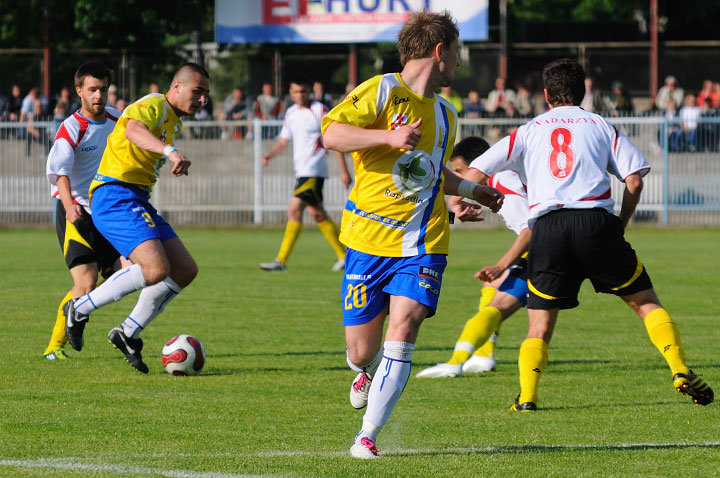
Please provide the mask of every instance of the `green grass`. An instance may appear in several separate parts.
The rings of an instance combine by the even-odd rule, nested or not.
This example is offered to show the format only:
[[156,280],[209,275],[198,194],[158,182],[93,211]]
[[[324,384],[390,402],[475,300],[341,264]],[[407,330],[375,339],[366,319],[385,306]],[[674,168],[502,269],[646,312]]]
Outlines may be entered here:
[[[506,411],[518,391],[516,353],[528,325],[524,310],[504,324],[496,353],[498,372],[458,379],[412,379],[377,443],[387,454],[380,460],[359,463],[346,453],[363,415],[349,406],[347,395],[354,374],[346,368],[340,304],[340,274],[329,272],[334,256],[318,231],[308,226],[301,237],[286,273],[262,273],[257,264],[272,258],[281,239],[281,230],[180,230],[180,234],[200,265],[200,276],[143,334],[150,375],[136,374],[106,342],[106,334],[134,306],[134,295],[94,313],[85,333],[85,349],[80,353],[70,351],[73,360],[53,363],[41,360],[60,300],[71,284],[52,231],[0,231],[0,301],[3,305],[0,358],[5,375],[0,383],[0,476],[160,476],[223,477],[245,475],[322,476],[635,476],[719,475],[720,466],[720,410],[717,404],[699,408],[673,390],[668,368],[647,337],[643,324],[615,297],[594,294],[588,283],[582,288],[580,308],[561,313],[541,389],[540,412],[518,415]],[[628,236],[649,270],[663,303],[679,325],[690,365],[718,390],[720,386],[718,268],[720,264],[719,231],[633,229]],[[514,237],[508,231],[456,231],[453,238],[438,314],[423,325],[414,358],[414,371],[447,359],[465,320],[475,312],[481,284],[471,278],[477,268],[497,259]],[[209,363],[200,376],[185,378],[166,375],[159,360],[163,342],[177,333],[190,333],[204,341]]]

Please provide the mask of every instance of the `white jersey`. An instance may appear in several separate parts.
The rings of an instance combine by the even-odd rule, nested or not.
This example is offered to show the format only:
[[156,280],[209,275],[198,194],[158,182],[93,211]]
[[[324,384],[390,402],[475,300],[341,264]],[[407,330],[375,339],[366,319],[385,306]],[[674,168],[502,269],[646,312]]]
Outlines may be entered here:
[[58,198],[57,180],[59,176],[67,176],[70,182],[71,192],[74,201],[89,209],[88,189],[96,173],[106,147],[108,135],[113,131],[121,112],[111,107],[106,107],[106,119],[101,122],[91,121],[83,116],[77,111],[64,120],[57,132],[54,142],[47,159],[46,171],[51,187],[51,195]]
[[519,235],[523,229],[528,228],[528,222],[530,215],[527,193],[524,185],[521,181],[517,173],[510,171],[501,171],[491,176],[488,180],[488,185],[502,192],[505,196],[503,204],[498,214],[503,220],[508,228]]
[[301,107],[296,104],[288,108],[280,135],[281,138],[293,141],[293,153],[295,173],[296,177],[328,177],[328,172],[326,160],[326,150],[322,142],[321,125],[322,117],[329,111],[320,101],[312,101],[309,107]]
[[529,222],[531,228],[535,219],[553,210],[564,208],[581,209],[602,208],[614,214],[614,203],[611,197],[609,172],[622,181],[631,174],[638,173],[644,176],[651,168],[643,155],[629,140],[625,135],[600,116],[586,111],[576,106],[560,106],[536,117],[509,136],[504,138],[471,163],[470,167],[477,169],[489,176],[501,170],[512,170],[518,173],[523,183],[527,185],[528,199],[531,215]]

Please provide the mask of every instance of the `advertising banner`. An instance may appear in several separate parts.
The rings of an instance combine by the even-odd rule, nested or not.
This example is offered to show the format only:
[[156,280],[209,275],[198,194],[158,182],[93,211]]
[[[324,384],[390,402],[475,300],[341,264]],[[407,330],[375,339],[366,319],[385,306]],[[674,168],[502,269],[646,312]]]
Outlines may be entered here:
[[216,22],[216,41],[220,43],[349,43],[394,42],[399,28],[409,17],[411,12],[423,9],[436,12],[449,10],[459,25],[461,41],[486,41],[488,37],[488,0],[215,0]]

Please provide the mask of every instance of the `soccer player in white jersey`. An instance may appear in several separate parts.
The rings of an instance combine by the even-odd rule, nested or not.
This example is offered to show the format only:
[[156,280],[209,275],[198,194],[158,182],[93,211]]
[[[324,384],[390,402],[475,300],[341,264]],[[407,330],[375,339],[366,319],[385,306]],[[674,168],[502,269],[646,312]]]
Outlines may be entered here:
[[[504,221],[507,227],[517,234],[516,240],[496,264],[484,267],[475,274],[475,278],[484,280],[479,309],[477,313],[467,321],[457,342],[452,357],[445,363],[440,363],[419,372],[416,377],[423,378],[459,377],[468,373],[487,372],[496,369],[496,361],[494,357],[494,348],[500,324],[527,303],[527,263],[525,256],[530,240],[530,232],[527,223],[530,214],[525,189],[517,174],[511,171],[500,171],[488,179],[488,184],[502,192],[505,197],[503,206],[497,213]],[[466,176],[470,162],[488,149],[489,145],[484,139],[472,136],[463,139],[454,148],[451,159],[453,169],[459,176]]]
[[[532,233],[528,259],[528,297],[529,330],[519,352],[520,394],[510,409],[516,411],[531,411],[537,409],[539,380],[547,364],[548,348],[560,309],[575,308],[578,304],[577,295],[582,282],[589,277],[596,291],[617,295],[643,320],[650,338],[668,363],[676,390],[690,396],[696,404],[707,405],[713,401],[713,392],[706,382],[688,368],[677,325],[660,303],[644,266],[624,236],[624,231],[637,206],[643,185],[643,176],[649,172],[650,166],[642,154],[625,135],[600,116],[585,111],[578,106],[583,99],[585,73],[577,61],[570,59],[552,61],[543,70],[544,94],[550,110],[522,126],[512,135],[501,140],[471,164],[470,175],[478,181],[503,169],[517,170],[527,186],[531,215],[529,223]],[[626,183],[619,217],[615,216],[608,172]]]
[[[403,67],[402,72],[376,76],[359,85],[348,97],[325,116],[322,124],[326,148],[353,154],[356,181],[344,210],[340,239],[348,247],[342,289],[343,319],[349,367],[358,373],[351,387],[350,398],[353,408],[368,408],[350,451],[356,458],[377,458],[376,435],[386,423],[408,380],[414,347],[422,320],[435,314],[449,246],[448,208],[442,193],[472,198],[495,211],[502,205],[502,195],[497,190],[461,179],[446,167],[456,135],[457,113],[449,103],[434,93],[439,87],[451,85],[458,65],[458,29],[449,12],[439,14],[423,11],[413,13],[399,32],[397,45]],[[462,202],[453,211],[460,220],[478,220],[478,210]],[[384,343],[382,337],[385,320],[390,315]]]
[[47,159],[46,172],[51,185],[51,195],[56,198],[56,229],[61,249],[74,284],[60,303],[50,341],[44,353],[44,359],[60,360],[68,357],[63,348],[66,343],[64,304],[70,300],[82,296],[95,288],[99,273],[107,277],[120,266],[120,255],[96,229],[90,214],[88,190],[104,152],[108,135],[112,132],[121,112],[106,106],[108,88],[112,75],[111,70],[97,62],[88,62],[79,67],[74,76],[76,91],[81,101],[81,108],[66,119],[59,128]]
[[[270,159],[284,151],[292,141],[296,182],[293,196],[288,208],[288,220],[284,237],[278,254],[273,261],[259,264],[263,270],[272,271],[285,270],[288,258],[301,232],[303,211],[307,208],[318,227],[336,254],[337,259],[332,268],[333,272],[344,269],[345,248],[338,239],[339,231],[336,224],[328,215],[323,206],[323,184],[328,175],[326,159],[326,150],[323,145],[321,134],[321,119],[328,111],[326,106],[319,101],[309,99],[310,90],[309,81],[301,76],[291,80],[289,92],[295,104],[286,111],[283,127],[280,133],[280,137],[267,154],[262,157],[263,165],[267,167]],[[344,155],[337,152],[343,184],[348,187],[351,182]]]

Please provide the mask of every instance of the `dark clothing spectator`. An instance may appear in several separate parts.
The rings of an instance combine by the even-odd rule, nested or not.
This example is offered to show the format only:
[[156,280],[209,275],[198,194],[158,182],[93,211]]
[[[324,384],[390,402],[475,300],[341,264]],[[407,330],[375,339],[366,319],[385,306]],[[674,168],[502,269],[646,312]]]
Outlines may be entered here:
[[613,116],[628,116],[633,114],[633,107],[631,98],[629,94],[625,89],[621,81],[615,81],[612,85],[612,90],[609,95],[609,104]]
[[23,98],[19,86],[15,85],[12,88],[12,92],[7,100],[7,104],[8,120],[13,121],[19,121],[20,117],[20,112]]

